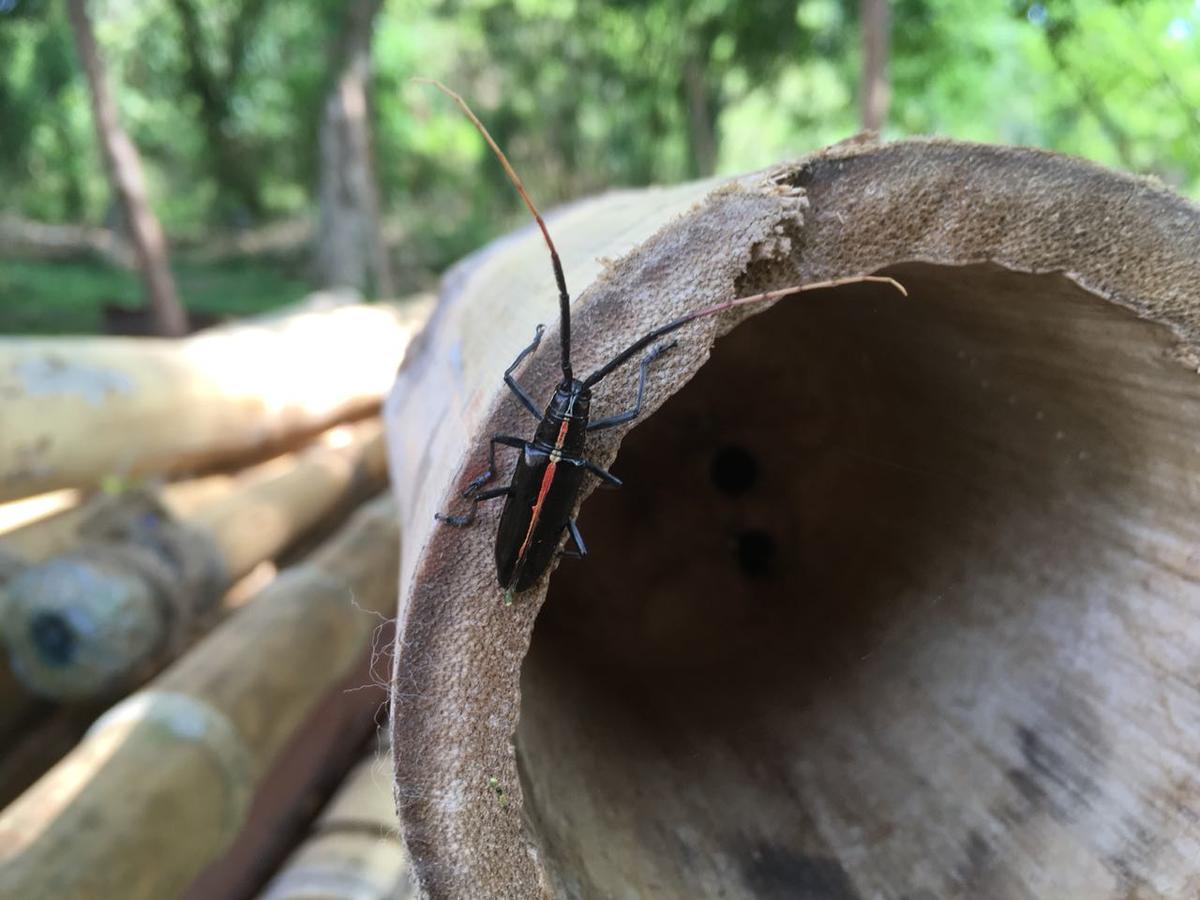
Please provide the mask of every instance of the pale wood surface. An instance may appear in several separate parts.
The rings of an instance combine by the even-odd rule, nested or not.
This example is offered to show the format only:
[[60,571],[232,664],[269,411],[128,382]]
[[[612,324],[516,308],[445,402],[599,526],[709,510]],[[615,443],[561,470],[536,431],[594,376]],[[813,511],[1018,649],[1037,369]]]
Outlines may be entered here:
[[380,461],[385,455],[382,427],[376,418],[356,426],[340,428],[338,441],[328,438],[307,451],[297,454],[291,467],[271,477],[262,477],[212,502],[199,507],[185,521],[213,535],[231,581],[243,576],[261,561],[272,559],[299,537],[323,519],[354,486],[377,490],[385,484],[385,473]]

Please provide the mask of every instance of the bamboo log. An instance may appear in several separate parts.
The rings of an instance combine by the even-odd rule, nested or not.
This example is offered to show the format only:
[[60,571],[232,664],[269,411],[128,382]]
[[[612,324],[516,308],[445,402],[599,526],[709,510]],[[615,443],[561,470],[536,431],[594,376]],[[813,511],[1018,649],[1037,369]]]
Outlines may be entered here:
[[387,645],[391,629],[383,628],[376,631],[358,662],[294,733],[268,773],[259,783],[257,796],[232,848],[194,880],[180,900],[208,900],[213,897],[252,897],[275,872],[306,831],[322,801],[356,763],[378,727],[380,711],[386,706],[386,691],[376,670],[376,649]]
[[[113,493],[98,493],[81,502],[71,496],[79,492],[66,490],[29,498],[40,502],[30,506],[28,499],[3,505],[10,513],[13,527],[0,533],[0,559],[13,561],[12,569],[43,561],[60,554],[79,543],[111,531],[114,523],[131,521],[139,516],[165,509],[172,519],[187,520],[214,514],[206,511],[238,492],[272,481],[296,466],[296,453],[286,453],[235,472],[222,472],[167,483],[138,485]],[[383,448],[373,437],[361,460],[362,477],[372,484],[382,482],[386,477],[386,459]],[[317,439],[316,445],[344,446],[355,432],[352,427],[338,426]]]
[[[261,494],[258,513],[246,517],[263,526],[255,545],[261,549],[272,534],[279,546],[284,546],[319,510],[280,506],[272,513],[260,507],[274,495],[289,499],[279,488],[289,480],[305,489],[304,481],[312,476],[318,486],[330,480],[320,478],[323,468],[298,467],[296,454],[286,454],[232,475],[220,474],[166,484],[156,489],[148,486],[112,494],[98,494],[85,502],[0,536],[0,585],[20,571],[88,541],[111,539],[114,528],[166,510],[171,521],[228,518],[236,504],[222,503],[236,493],[243,498],[240,508],[255,509],[245,501]],[[57,712],[12,673],[6,651],[0,669],[0,807],[26,788],[71,749],[98,713],[90,704]],[[370,487],[382,484],[385,478],[382,443],[376,426],[368,424],[352,429],[337,427],[321,438],[321,444],[344,447],[355,431],[364,431],[365,446],[354,479]],[[259,592],[262,579],[251,575],[235,583],[225,601],[239,591],[247,591],[239,603]],[[61,674],[87,681],[89,672]],[[289,523],[281,535],[278,520],[283,516]],[[340,469],[336,454],[325,462]],[[227,566],[232,575],[247,564]],[[358,492],[352,488],[345,494],[350,499]],[[297,496],[311,496],[311,489]],[[89,684],[86,694],[97,687]]]
[[6,535],[42,521],[48,520],[78,506],[80,501],[80,492],[72,489],[65,489],[41,494],[15,501],[0,504],[0,542]]
[[398,539],[393,508],[386,497],[366,505],[337,536],[305,562],[274,581],[257,600],[215,630],[144,689],[123,700],[98,721],[81,744],[0,815],[0,896],[74,898],[119,897],[129,900],[180,895],[203,868],[227,850],[244,821],[258,781],[306,717],[367,652],[379,616],[394,610]]
[[7,726],[11,726],[0,753],[0,809],[11,803],[76,746],[89,727],[104,710],[103,703],[87,703],[56,706],[26,693],[29,702],[3,711]]
[[49,260],[68,260],[82,258],[97,258],[121,268],[132,269],[135,264],[135,255],[127,240],[111,229],[85,225],[67,225],[41,222],[6,213],[0,215],[0,254],[10,258]]
[[[217,474],[161,485],[140,487],[113,494],[101,494],[0,535],[0,584],[33,565],[65,553],[82,542],[111,539],[114,523],[128,523],[166,510],[172,521],[228,517],[228,504],[218,505],[235,492],[251,498],[257,493],[280,493],[276,482],[289,471],[293,480],[303,482],[305,469],[296,472],[296,454],[285,454],[234,474]],[[72,746],[95,715],[66,713],[43,725],[37,723],[52,710],[12,673],[6,651],[0,669],[0,751],[4,758],[0,766],[0,797],[12,797],[37,778]],[[368,436],[355,478],[367,485],[379,485],[386,479],[383,445],[378,438]],[[344,447],[348,431],[340,426],[321,438],[321,442]],[[312,518],[313,511],[299,510],[290,528],[294,534]],[[249,584],[256,579],[248,577],[234,586],[235,591],[248,587],[247,598],[258,591]],[[275,518],[290,514],[282,506]],[[227,566],[233,574],[243,566]],[[22,735],[33,727],[39,734]],[[249,518],[262,520],[263,512]],[[270,532],[278,535],[278,525]]]
[[390,756],[372,754],[355,768],[318,819],[309,836],[260,895],[260,900],[404,900],[417,897],[410,879],[407,857],[399,834],[394,805],[388,785]]
[[[551,227],[574,291],[574,370],[588,373],[652,327],[741,293],[881,270],[908,286],[907,301],[864,284],[692,323],[652,369],[637,427],[590,435],[587,456],[625,479],[625,488],[584,500],[578,525],[590,549],[505,605],[492,562],[499,504],[484,505],[472,529],[437,526],[434,511],[464,511],[457,494],[485,465],[489,434],[529,434],[530,422],[498,377],[541,322],[556,322],[544,248],[533,231],[495,246],[449,280],[436,321],[402,371],[386,411],[404,554],[392,705],[398,808],[416,873],[430,896],[637,896],[648,889],[661,896],[1183,897],[1200,895],[1200,756],[1194,661],[1200,657],[1200,210],[1159,186],[1049,153],[931,141],[847,145],[725,185],[615,194],[571,207]],[[553,327],[517,376],[540,401],[560,378]],[[596,417],[627,408],[636,390],[636,365],[606,380],[591,402]]]
[[[43,723],[52,711],[11,670],[5,650],[0,655],[0,804],[30,782],[70,745],[63,746],[62,741],[71,731],[70,725],[82,722],[81,717],[63,716],[57,722]],[[153,507],[144,491],[133,491],[115,495],[101,495],[34,520],[0,536],[0,614],[5,608],[3,585],[29,567],[64,552],[79,542],[81,529],[86,530],[88,521],[97,522],[115,514],[128,520]],[[46,731],[47,739],[25,735],[29,730]],[[32,751],[29,744],[39,745]]]
[[5,397],[5,421],[0,436],[0,501],[58,488],[91,486],[110,474],[131,477],[193,470],[270,447],[374,409],[390,384],[407,345],[428,314],[431,304],[416,298],[403,304],[344,305],[321,309],[310,306],[292,314],[215,329],[181,341],[108,338],[0,338],[0,395]]
[[[14,671],[32,692],[59,700],[105,695],[139,680],[179,651],[203,624],[227,589],[260,562],[273,558],[350,497],[382,487],[382,436],[377,422],[367,422],[344,436],[341,446],[320,445],[245,482],[224,497],[193,510],[185,519],[176,519],[163,507],[129,508],[128,503],[118,507],[119,516],[88,528],[89,541],[42,564],[25,569],[3,586],[4,615],[0,629]],[[176,494],[175,503],[182,508],[197,499]]]

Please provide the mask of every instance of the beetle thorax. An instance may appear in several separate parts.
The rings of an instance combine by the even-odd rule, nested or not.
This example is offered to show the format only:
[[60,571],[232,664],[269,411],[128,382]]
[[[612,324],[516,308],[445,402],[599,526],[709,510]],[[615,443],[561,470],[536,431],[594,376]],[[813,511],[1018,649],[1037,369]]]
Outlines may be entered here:
[[574,379],[569,382],[562,382],[557,386],[554,394],[545,411],[545,419],[551,419],[562,420],[567,419],[587,421],[590,407],[591,390],[578,379]]
[[535,441],[548,449],[555,448],[573,456],[582,452],[583,442],[589,415],[591,392],[580,380],[559,383],[546,409],[544,416],[537,429]]

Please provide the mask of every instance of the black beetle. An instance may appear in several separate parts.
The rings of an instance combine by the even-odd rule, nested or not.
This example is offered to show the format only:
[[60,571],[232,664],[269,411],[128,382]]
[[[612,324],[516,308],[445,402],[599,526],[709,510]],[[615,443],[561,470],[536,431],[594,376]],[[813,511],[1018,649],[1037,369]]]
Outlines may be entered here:
[[[639,416],[649,365],[662,353],[674,346],[674,342],[657,345],[642,358],[636,399],[630,410],[590,422],[591,388],[651,344],[692,321],[743,305],[765,302],[801,292],[860,282],[884,282],[907,294],[902,285],[890,277],[863,275],[794,286],[723,302],[689,314],[650,331],[582,381],[574,377],[570,361],[570,300],[559,256],[543,220],[509,161],[461,96],[435,80],[416,79],[435,86],[455,101],[488,143],[533,216],[548,247],[559,293],[562,378],[544,412],[514,377],[514,370],[538,347],[545,327],[539,324],[534,339],[504,372],[504,382],[539,423],[532,440],[497,434],[490,439],[487,470],[470,482],[461,495],[473,503],[465,515],[437,514],[436,519],[454,526],[468,526],[474,521],[478,502],[505,496],[494,549],[500,587],[519,592],[531,587],[551,565],[566,532],[576,549],[562,554],[578,558],[587,554],[586,547],[571,513],[587,471],[617,488],[621,480],[584,457],[586,433],[627,423]],[[497,444],[521,450],[510,484],[504,487],[481,489],[495,476],[495,452]]]

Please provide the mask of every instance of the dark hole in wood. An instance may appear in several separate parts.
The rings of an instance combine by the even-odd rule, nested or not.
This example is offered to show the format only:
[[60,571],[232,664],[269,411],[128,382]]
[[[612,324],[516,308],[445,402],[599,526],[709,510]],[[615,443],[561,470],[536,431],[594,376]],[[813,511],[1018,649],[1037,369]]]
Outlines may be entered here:
[[44,612],[36,615],[30,623],[30,632],[33,642],[48,663],[58,665],[64,665],[70,662],[75,655],[77,644],[73,630],[61,616],[55,613]]
[[[1113,765],[1110,746],[1127,713],[1093,685],[1102,684],[1113,646],[1141,652],[1119,635],[1081,639],[1081,627],[1101,609],[1116,622],[1129,602],[1156,603],[1141,581],[1145,559],[1121,556],[1090,509],[1119,510],[1123,540],[1149,526],[1177,560],[1193,548],[1151,521],[1166,515],[1181,537],[1186,514],[1166,486],[1197,470],[1194,424],[1176,434],[1157,425],[1200,422],[1195,373],[1168,360],[1162,334],[1057,276],[1027,276],[986,266],[951,269],[912,263],[894,271],[912,294],[903,301],[859,285],[811,302],[781,303],[720,339],[707,366],[625,438],[614,466],[626,487],[589,496],[578,518],[591,555],[556,570],[523,667],[517,749],[526,817],[559,897],[633,896],[652,883],[655,896],[868,897],[902,885],[932,844],[946,847],[930,896],[1002,895],[1012,875],[1034,870],[1037,859],[989,859],[993,823],[1053,822],[1087,846],[1099,815],[1124,816],[1121,798],[1140,773]],[[735,443],[754,458],[760,485],[734,502],[714,485],[714,454]],[[750,528],[774,542],[774,566],[768,578],[747,578],[738,553],[764,543]],[[888,864],[878,870],[860,854],[865,833]],[[1182,596],[1195,585],[1159,571],[1165,590]]]
[[744,448],[738,445],[730,444],[720,449],[713,458],[711,473],[713,484],[721,491],[732,496],[742,494],[752,489],[757,482],[759,475],[759,465],[753,456]]
[[777,554],[776,542],[769,533],[758,529],[747,529],[738,533],[735,540],[737,562],[740,570],[749,578],[761,578],[770,574]]

